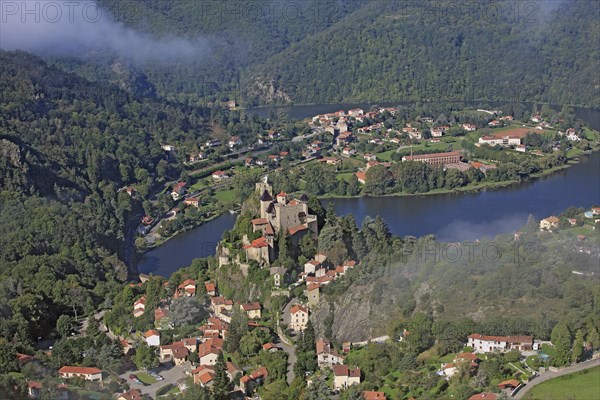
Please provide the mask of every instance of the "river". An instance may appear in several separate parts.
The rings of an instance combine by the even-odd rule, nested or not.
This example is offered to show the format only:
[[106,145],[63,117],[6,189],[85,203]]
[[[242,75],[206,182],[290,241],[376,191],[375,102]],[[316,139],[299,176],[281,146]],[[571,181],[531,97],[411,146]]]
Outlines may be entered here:
[[[335,211],[340,215],[353,214],[359,223],[368,215],[373,217],[379,215],[383,217],[393,234],[419,236],[433,233],[440,241],[469,241],[514,231],[525,224],[529,215],[542,218],[558,213],[570,206],[588,207],[600,203],[600,153],[596,152],[588,157],[583,157],[579,164],[548,176],[498,189],[472,193],[376,198],[370,197],[327,200],[333,202]],[[144,254],[138,264],[139,273],[151,273],[168,277],[174,271],[190,264],[194,258],[214,255],[216,245],[225,230],[232,228],[235,221],[235,215],[225,214],[215,220],[173,238],[163,245]],[[316,114],[357,107],[369,108],[363,104],[337,105],[284,107],[292,118],[304,118]],[[576,109],[576,114],[596,129],[600,129],[600,110]],[[270,109],[262,108],[261,113],[270,113]]]

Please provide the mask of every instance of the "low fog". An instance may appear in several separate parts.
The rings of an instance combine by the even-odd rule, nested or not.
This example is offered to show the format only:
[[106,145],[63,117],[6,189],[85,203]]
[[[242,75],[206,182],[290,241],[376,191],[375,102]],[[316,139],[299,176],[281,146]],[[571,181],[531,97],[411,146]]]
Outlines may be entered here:
[[1,9],[0,32],[0,48],[7,50],[23,50],[45,56],[84,56],[93,52],[107,52],[136,63],[159,62],[188,62],[206,57],[210,52],[210,46],[207,39],[199,38],[192,40],[170,37],[158,39],[149,34],[133,30],[116,21],[106,10],[102,10],[94,2],[23,2],[1,1],[0,5]]
[[439,232],[435,234],[436,239],[442,242],[459,242],[476,240],[477,239],[492,238],[501,233],[515,231],[523,227],[527,222],[528,214],[517,214],[504,218],[498,219],[491,221],[484,221],[476,223],[457,220],[442,228]]

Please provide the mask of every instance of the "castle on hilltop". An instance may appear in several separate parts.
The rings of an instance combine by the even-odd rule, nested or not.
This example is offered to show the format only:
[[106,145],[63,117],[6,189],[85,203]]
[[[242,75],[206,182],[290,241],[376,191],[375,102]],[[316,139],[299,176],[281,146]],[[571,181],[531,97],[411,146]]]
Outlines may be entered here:
[[262,233],[262,237],[245,246],[247,258],[269,264],[275,259],[274,244],[276,234],[283,232],[291,238],[292,245],[297,245],[302,237],[307,234],[318,236],[318,225],[317,216],[309,214],[307,196],[303,195],[297,199],[292,199],[286,194],[282,192],[273,197],[272,188],[265,180],[256,184],[256,191],[262,193],[260,197],[260,218],[252,220],[253,231]]

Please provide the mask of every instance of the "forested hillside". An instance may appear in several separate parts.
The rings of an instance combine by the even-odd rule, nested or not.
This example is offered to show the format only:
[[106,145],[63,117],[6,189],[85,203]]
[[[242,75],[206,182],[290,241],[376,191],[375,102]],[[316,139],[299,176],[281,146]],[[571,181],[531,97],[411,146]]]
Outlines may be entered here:
[[178,36],[202,47],[201,51],[191,59],[164,58],[155,63],[132,63],[109,54],[95,54],[86,58],[52,59],[61,66],[92,79],[107,79],[131,88],[142,82],[155,88],[158,94],[167,98],[198,104],[234,99],[246,105],[293,103],[322,103],[360,101],[425,101],[468,100],[531,101],[594,106],[600,103],[600,82],[595,73],[600,66],[597,45],[600,33],[597,18],[600,4],[593,0],[569,0],[531,3],[501,0],[488,3],[429,0],[418,2],[364,0],[321,2],[314,0],[300,2],[288,0],[282,2],[186,1],[171,2],[139,0],[124,3],[100,0],[99,4],[116,15],[118,20],[139,31],[150,32],[158,38]]
[[[598,80],[592,72],[599,68],[597,47],[599,30],[596,17],[599,3],[584,1],[563,1],[558,9],[545,13],[545,2],[535,3],[537,8],[529,10],[517,8],[521,3],[499,1],[472,9],[466,6],[458,9],[456,2],[434,0],[412,3],[397,1],[375,1],[323,32],[308,38],[257,67],[249,80],[253,83],[272,81],[295,102],[320,102],[406,100],[469,100],[473,99],[547,101],[555,103],[598,104],[599,95]],[[258,102],[265,100],[263,93],[250,83],[248,94]]]
[[[38,336],[51,337],[57,318],[62,314],[73,316],[93,311],[121,281],[127,280],[127,268],[117,256],[122,247],[126,225],[132,213],[140,213],[141,205],[119,188],[134,184],[142,197],[162,186],[169,179],[177,179],[182,171],[178,160],[162,151],[161,144],[168,143],[199,145],[211,134],[208,123],[228,125],[230,116],[221,112],[136,97],[114,86],[90,82],[74,74],[68,74],[27,53],[1,51],[0,56],[0,291],[0,337],[13,339],[18,346],[28,347]],[[236,119],[236,126],[251,134],[252,128]]]

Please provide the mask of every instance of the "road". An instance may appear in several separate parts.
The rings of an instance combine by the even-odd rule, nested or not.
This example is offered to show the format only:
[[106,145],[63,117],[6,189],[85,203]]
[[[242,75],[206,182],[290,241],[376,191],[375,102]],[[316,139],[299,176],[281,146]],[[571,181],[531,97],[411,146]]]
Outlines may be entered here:
[[600,358],[594,360],[588,361],[563,368],[556,372],[549,371],[544,373],[537,377],[522,388],[514,397],[514,399],[522,399],[531,389],[539,384],[554,378],[572,373],[581,371],[598,366],[600,366]]

